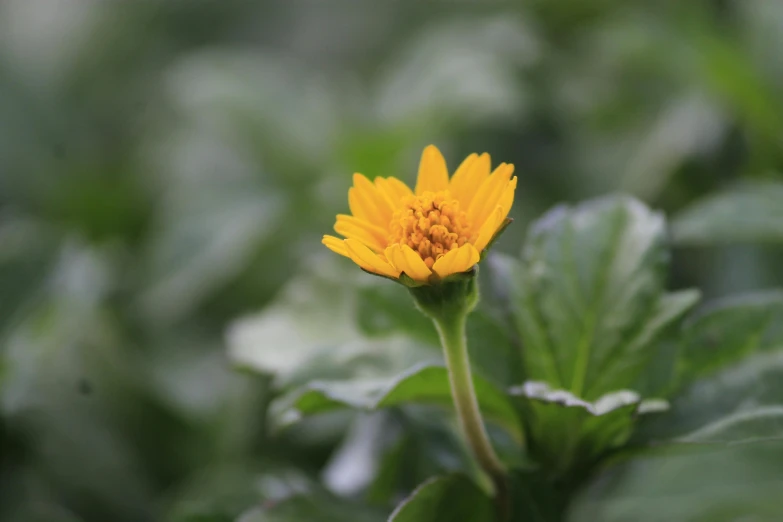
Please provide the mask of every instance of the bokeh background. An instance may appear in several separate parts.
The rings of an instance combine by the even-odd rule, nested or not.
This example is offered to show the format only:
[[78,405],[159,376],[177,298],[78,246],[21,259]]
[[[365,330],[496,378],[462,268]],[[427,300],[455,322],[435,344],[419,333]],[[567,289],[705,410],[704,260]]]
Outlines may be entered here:
[[[745,237],[741,224],[759,208],[757,197],[747,208],[723,208],[713,193],[756,189],[775,180],[783,159],[783,3],[772,0],[599,0],[330,2],[2,0],[0,4],[0,521],[229,521],[248,509],[294,492],[328,496],[332,505],[359,496],[383,513],[394,496],[378,474],[380,432],[420,437],[392,415],[368,420],[349,414],[313,419],[288,430],[271,429],[269,402],[281,391],[310,377],[387,374],[436,353],[393,333],[397,324],[420,320],[402,292],[371,293],[377,283],[319,244],[338,212],[345,212],[351,174],[394,175],[412,184],[420,152],[429,142],[440,146],[452,168],[471,152],[489,152],[495,161],[513,162],[520,180],[511,226],[498,249],[515,254],[522,244],[526,224],[553,205],[623,191],[665,211],[673,223],[674,268],[671,288],[700,287],[706,298],[783,284],[783,219]],[[409,478],[411,485],[450,464],[435,454],[454,443],[452,433],[425,424]],[[720,226],[707,238],[691,210],[712,203]],[[771,191],[767,212],[783,217],[780,192]],[[410,315],[388,318],[375,309]],[[390,309],[384,298],[405,303]]]

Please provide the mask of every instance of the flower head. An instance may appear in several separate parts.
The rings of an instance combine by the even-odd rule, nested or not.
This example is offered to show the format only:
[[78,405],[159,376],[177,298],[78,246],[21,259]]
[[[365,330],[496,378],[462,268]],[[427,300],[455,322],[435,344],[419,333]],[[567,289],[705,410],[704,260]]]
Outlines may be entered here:
[[483,252],[508,222],[507,217],[513,202],[517,178],[512,176],[514,165],[502,163],[491,172],[489,154],[472,154],[465,159],[450,179],[444,157],[434,145],[424,148],[420,163],[415,191],[395,177],[378,177],[372,182],[362,174],[354,174],[352,187],[348,193],[351,215],[338,215],[334,230],[346,239],[324,235],[323,243],[333,251],[349,258],[366,271],[395,279],[404,279],[419,284],[431,284],[452,275],[469,271],[481,258]]

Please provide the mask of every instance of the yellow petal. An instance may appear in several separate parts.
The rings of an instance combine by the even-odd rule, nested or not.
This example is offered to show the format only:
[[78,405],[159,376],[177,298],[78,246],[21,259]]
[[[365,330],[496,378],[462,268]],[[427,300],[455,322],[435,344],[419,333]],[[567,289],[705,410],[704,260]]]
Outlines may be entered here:
[[369,222],[353,216],[345,214],[337,214],[337,222],[344,221],[348,222],[364,228],[369,232],[376,236],[377,238],[385,240],[388,236],[388,232],[387,228],[383,228],[375,225]]
[[342,255],[346,257],[350,257],[347,251],[343,240],[339,238],[333,236],[327,235],[323,235],[322,243],[335,253]]
[[438,148],[433,145],[429,145],[423,151],[420,162],[416,187],[415,191],[418,196],[426,191],[430,191],[435,192],[447,189],[449,183],[446,162]]
[[491,213],[493,212],[510,180],[514,170],[514,166],[509,164],[501,163],[490,176],[482,183],[471,204],[468,211],[468,216],[471,222],[475,224],[479,224],[484,223]]
[[387,248],[385,253],[387,258],[391,261],[395,268],[403,272],[414,280],[420,282],[427,282],[432,272],[430,270],[418,254],[407,245],[395,244]]
[[[384,213],[379,207],[378,202],[383,199],[376,191],[377,189],[363,176],[359,174],[354,174],[354,186],[349,189],[349,206],[352,215],[358,218],[380,227],[388,227],[390,213]],[[384,206],[389,205],[384,201]]]
[[349,238],[344,241],[348,255],[353,261],[361,267],[371,272],[396,278],[400,275],[400,271],[396,269],[384,259],[374,253],[366,246],[358,240]]
[[515,194],[515,190],[517,186],[517,177],[513,177],[509,182],[499,200],[499,205],[502,210],[502,216],[501,221],[505,219],[510,211],[513,204]]
[[376,177],[373,182],[376,188],[378,193],[385,199],[388,205],[394,209],[399,206],[399,200],[395,194],[391,192],[389,188],[385,179],[380,177]]
[[[490,156],[486,152],[478,156],[474,154],[468,157],[456,171],[450,182],[450,191],[453,197],[459,201],[461,209],[468,210],[473,199],[482,183],[486,180],[490,173]],[[470,159],[476,157],[471,162]]]
[[348,190],[349,207],[352,215],[360,219],[379,225],[378,215],[371,203],[362,192],[353,187]]
[[479,157],[477,153],[472,153],[464,159],[462,163],[458,166],[449,182],[449,189],[454,197],[458,189],[462,187],[468,174],[472,169],[475,162]]
[[384,255],[388,262],[396,269],[401,270],[397,265],[398,258],[396,254],[400,247],[399,243],[395,243],[388,246],[384,251]]
[[369,221],[380,226],[387,225],[391,219],[393,211],[393,204],[378,190],[379,189],[362,174],[356,173],[353,176],[354,189],[358,192],[360,199],[365,202],[365,206],[370,209],[375,214],[374,219],[366,219]]
[[507,214],[504,214],[500,205],[498,205],[490,216],[481,227],[478,237],[474,244],[475,247],[479,252],[485,249],[488,244],[491,240],[498,228],[505,218]]
[[477,250],[480,252],[485,249],[507,217],[513,203],[515,190],[517,185],[517,177],[513,177],[509,182],[499,200],[499,204],[495,208],[495,209],[481,226],[478,237],[474,244]]
[[358,218],[351,216],[339,215],[333,229],[339,234],[347,238],[357,239],[372,249],[377,252],[382,252],[386,245],[386,240],[374,232],[376,227]]
[[400,201],[404,198],[413,195],[413,193],[407,185],[398,179],[393,177],[389,177],[385,178],[381,177],[376,177],[374,182],[380,193],[387,197],[395,208],[400,205]]
[[450,251],[435,261],[432,269],[439,277],[444,278],[452,274],[464,272],[468,270],[480,260],[480,255],[474,246],[470,244],[466,244],[461,247]]

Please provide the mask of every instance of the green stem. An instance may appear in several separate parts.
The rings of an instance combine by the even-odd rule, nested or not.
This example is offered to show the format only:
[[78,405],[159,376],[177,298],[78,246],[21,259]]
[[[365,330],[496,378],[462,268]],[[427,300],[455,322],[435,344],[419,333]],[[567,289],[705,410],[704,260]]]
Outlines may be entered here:
[[489,440],[479,408],[471,373],[465,331],[467,313],[455,313],[433,318],[441,340],[449,375],[452,396],[463,432],[474,455],[482,469],[489,475],[495,488],[496,499],[502,520],[507,520],[509,509],[508,487],[506,473]]

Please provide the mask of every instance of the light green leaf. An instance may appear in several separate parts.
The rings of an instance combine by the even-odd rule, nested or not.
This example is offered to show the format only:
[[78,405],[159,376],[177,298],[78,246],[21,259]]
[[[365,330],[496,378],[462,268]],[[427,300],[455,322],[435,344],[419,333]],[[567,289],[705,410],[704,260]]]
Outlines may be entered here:
[[[380,378],[388,377],[423,360],[427,354],[407,339],[402,338],[378,340],[364,339],[354,325],[354,287],[339,271],[340,260],[330,255],[306,274],[290,281],[275,304],[256,314],[238,319],[229,326],[226,335],[229,357],[236,366],[273,376],[276,388],[288,389],[302,385],[316,378],[332,380],[348,379],[357,374]],[[408,307],[414,312],[418,313],[409,302]]]
[[494,508],[489,498],[467,479],[458,475],[436,477],[422,484],[405,500],[396,509],[389,518],[389,522],[451,522],[459,520],[461,522],[488,522],[494,520]]
[[783,291],[776,290],[729,297],[716,302],[701,311],[684,325],[683,339],[678,371],[680,378],[687,381],[714,373],[717,369],[725,368],[749,354],[783,348]]
[[272,409],[281,411],[281,421],[285,424],[299,421],[302,417],[344,409],[356,409],[369,410],[373,408],[375,402],[373,397],[379,394],[385,385],[383,381],[378,380],[364,381],[359,379],[351,381],[313,381],[301,388],[296,389],[275,403]]
[[650,210],[637,200],[625,196],[595,200],[575,207],[556,207],[532,226],[524,248],[522,261],[511,268],[512,278],[510,305],[523,345],[523,355],[528,379],[545,381],[555,387],[566,389],[591,401],[610,391],[634,386],[644,364],[654,351],[651,346],[659,334],[693,305],[697,297],[695,291],[664,295],[663,286],[669,255],[665,245],[665,223],[662,215]]
[[[390,57],[389,67],[381,76],[375,105],[376,110],[387,124],[399,124],[412,121],[418,123],[407,127],[431,129],[440,127],[443,117],[450,123],[450,129],[459,124],[504,120],[523,111],[525,107],[525,92],[509,73],[508,65],[513,63],[512,69],[535,61],[539,51],[535,32],[520,19],[496,14],[487,16],[477,13],[469,19],[444,17],[423,28],[412,28],[411,39],[402,43],[400,51]],[[458,72],[466,70],[475,72],[468,78]],[[469,106],[475,110],[464,111]],[[442,120],[434,119],[435,114]]]
[[546,383],[531,381],[521,386],[510,389],[511,394],[528,398],[538,402],[557,405],[567,408],[580,409],[593,416],[600,416],[608,414],[616,410],[632,406],[636,407],[641,401],[639,395],[629,390],[622,390],[605,395],[593,402],[584,401],[568,391],[551,389]]
[[[343,409],[375,410],[413,403],[433,404],[453,408],[448,373],[445,367],[430,365],[419,365],[390,380],[381,379],[344,381],[318,381],[312,382],[282,398],[273,407],[280,415],[280,419],[284,424],[296,421],[305,416]],[[521,424],[515,409],[507,397],[491,383],[474,375],[474,383],[480,408],[487,419],[504,428],[519,442],[523,439]]]
[[[344,370],[363,351],[349,342],[357,337],[352,327],[350,303],[346,288],[337,275],[328,270],[332,265],[328,265],[326,270],[313,271],[292,281],[284,288],[276,302],[259,313],[237,319],[227,328],[226,337],[229,358],[235,365],[274,376],[277,386],[287,386],[299,382],[298,376],[305,375],[309,378],[315,373],[310,366],[313,361],[327,374],[334,366],[340,376],[351,375]],[[328,299],[331,306],[326,311],[322,305]],[[330,352],[333,361],[327,360]],[[310,373],[302,371],[306,366]],[[310,328],[301,328],[306,323]]]
[[728,243],[742,241],[783,242],[783,183],[766,182],[741,185],[706,197],[694,203],[674,217],[672,227],[673,237],[676,243],[683,245],[704,245]]

